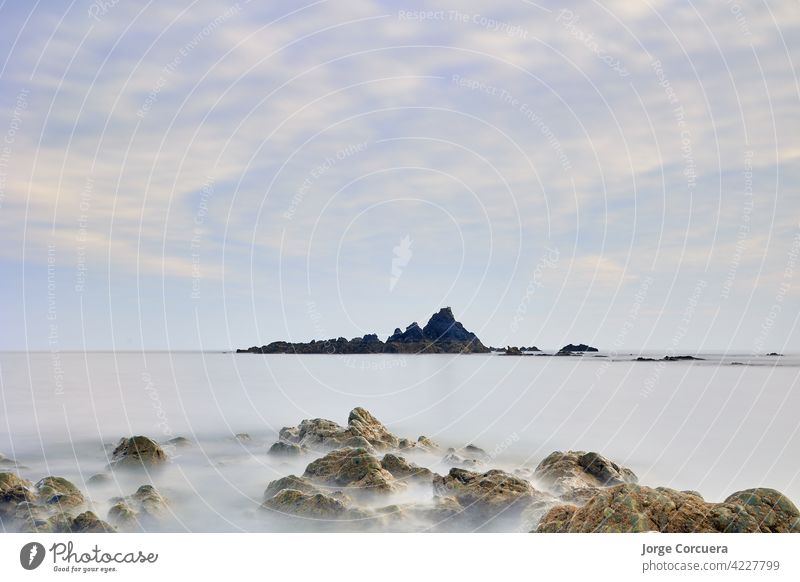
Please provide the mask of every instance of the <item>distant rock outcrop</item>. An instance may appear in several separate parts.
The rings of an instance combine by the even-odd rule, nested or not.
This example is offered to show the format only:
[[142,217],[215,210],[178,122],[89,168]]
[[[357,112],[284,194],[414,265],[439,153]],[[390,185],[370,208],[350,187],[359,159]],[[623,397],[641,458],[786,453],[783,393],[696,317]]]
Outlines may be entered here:
[[568,344],[559,350],[558,354],[563,355],[575,353],[594,352],[598,352],[597,348],[589,346],[586,344],[580,344],[576,345],[572,344]]
[[247,349],[238,349],[237,353],[281,354],[286,353],[309,354],[345,354],[402,353],[406,354],[425,353],[487,353],[491,350],[482,344],[475,334],[467,330],[455,318],[450,307],[444,307],[431,317],[426,325],[421,328],[417,322],[410,323],[403,332],[399,327],[384,343],[374,334],[367,334],[361,337],[348,340],[342,337],[336,339],[316,340],[295,343],[279,341],[260,347],[255,346]]

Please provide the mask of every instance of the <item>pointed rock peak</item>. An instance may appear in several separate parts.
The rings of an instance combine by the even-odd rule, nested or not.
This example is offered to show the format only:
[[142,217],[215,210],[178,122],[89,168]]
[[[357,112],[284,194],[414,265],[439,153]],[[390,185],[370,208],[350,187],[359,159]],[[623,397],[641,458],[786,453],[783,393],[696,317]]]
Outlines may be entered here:
[[455,318],[452,311],[451,307],[444,307],[439,310],[439,312],[435,314],[431,317],[431,322],[435,318],[442,321],[446,321],[455,322]]
[[423,333],[426,339],[435,342],[461,342],[472,341],[476,339],[475,335],[465,329],[461,323],[455,320],[454,316],[450,307],[443,307],[440,311],[433,315],[423,329]]

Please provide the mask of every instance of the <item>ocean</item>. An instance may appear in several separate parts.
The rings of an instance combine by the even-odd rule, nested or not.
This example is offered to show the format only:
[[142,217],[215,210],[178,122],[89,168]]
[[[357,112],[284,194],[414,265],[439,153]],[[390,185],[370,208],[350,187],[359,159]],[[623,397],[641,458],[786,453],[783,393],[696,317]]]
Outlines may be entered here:
[[[284,531],[287,525],[259,507],[268,482],[291,473],[301,474],[314,455],[288,460],[266,454],[281,427],[297,425],[303,418],[328,418],[345,426],[349,411],[359,405],[369,410],[396,435],[415,439],[423,434],[446,448],[475,444],[491,455],[489,467],[510,470],[534,467],[553,450],[593,450],[635,471],[641,484],[699,491],[708,501],[720,501],[735,490],[769,486],[800,502],[800,424],[796,413],[800,410],[800,356],[756,357],[744,355],[699,354],[703,361],[635,362],[631,355],[603,354],[564,357],[476,355],[371,355],[349,356],[206,353],[65,352],[61,353],[0,353],[1,406],[0,453],[20,464],[19,474],[34,482],[47,475],[64,476],[88,494],[96,513],[104,519],[113,497],[132,494],[140,484],[152,481],[170,501],[170,517],[162,527],[174,531]],[[86,483],[91,476],[103,472],[118,439],[140,433],[162,443],[178,435],[188,438],[194,446],[168,450],[172,458],[166,469],[147,475],[118,475],[100,486]],[[441,461],[442,454],[415,457],[411,460],[442,474],[449,470]],[[431,492],[415,489],[385,503],[418,500]],[[234,439],[236,433],[248,433],[249,441]]]

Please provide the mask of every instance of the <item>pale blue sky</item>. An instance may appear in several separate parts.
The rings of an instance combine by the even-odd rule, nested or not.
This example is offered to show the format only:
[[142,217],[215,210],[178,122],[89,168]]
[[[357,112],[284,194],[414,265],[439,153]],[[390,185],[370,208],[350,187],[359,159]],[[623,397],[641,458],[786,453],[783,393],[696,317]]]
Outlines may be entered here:
[[[583,341],[606,349],[800,351],[797,329],[800,300],[800,91],[795,64],[800,54],[800,20],[795,3],[676,2],[480,3],[317,2],[313,3],[121,2],[4,3],[0,9],[0,272],[3,296],[1,349],[226,349],[288,338],[296,340],[374,332],[382,337],[447,305],[488,344],[556,346]],[[401,258],[394,249],[406,236],[412,242]]]

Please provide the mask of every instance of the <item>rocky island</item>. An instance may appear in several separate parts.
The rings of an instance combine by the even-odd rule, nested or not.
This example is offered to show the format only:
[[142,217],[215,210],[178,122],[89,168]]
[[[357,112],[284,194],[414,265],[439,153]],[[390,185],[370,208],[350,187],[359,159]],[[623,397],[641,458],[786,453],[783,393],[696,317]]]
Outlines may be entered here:
[[417,322],[413,322],[402,331],[399,327],[383,343],[376,334],[369,334],[349,340],[343,337],[305,342],[295,342],[277,341],[260,347],[256,346],[245,349],[236,349],[237,353],[282,354],[369,354],[392,353],[412,354],[423,353],[489,353],[490,349],[485,346],[475,334],[465,329],[463,325],[456,320],[450,307],[444,307],[432,316],[423,328]]

